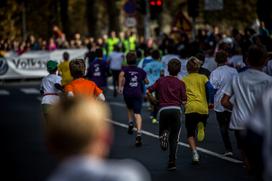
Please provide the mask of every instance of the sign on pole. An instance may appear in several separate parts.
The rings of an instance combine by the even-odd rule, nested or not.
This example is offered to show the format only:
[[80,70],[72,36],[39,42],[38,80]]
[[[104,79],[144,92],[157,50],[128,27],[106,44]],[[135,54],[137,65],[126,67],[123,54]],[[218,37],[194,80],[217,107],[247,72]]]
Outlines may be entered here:
[[125,20],[125,26],[129,28],[131,28],[136,27],[137,23],[137,21],[135,17],[126,17]]
[[208,11],[221,10],[223,10],[224,6],[224,4],[223,0],[205,0],[205,4],[204,9]]

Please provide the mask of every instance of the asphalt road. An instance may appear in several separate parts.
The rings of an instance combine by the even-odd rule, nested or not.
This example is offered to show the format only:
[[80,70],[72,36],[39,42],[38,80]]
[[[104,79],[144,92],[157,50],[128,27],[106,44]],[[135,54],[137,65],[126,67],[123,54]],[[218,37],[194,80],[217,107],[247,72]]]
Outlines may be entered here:
[[[169,173],[166,169],[168,154],[160,150],[158,138],[158,125],[151,124],[148,118],[149,113],[145,107],[143,113],[144,122],[143,127],[144,132],[143,137],[143,146],[139,148],[134,147],[135,135],[128,135],[126,127],[127,119],[126,109],[121,96],[114,98],[112,96],[112,90],[107,90],[106,96],[112,111],[112,120],[114,131],[114,141],[110,155],[110,158],[116,158],[120,159],[129,158],[137,160],[146,166],[154,181],[173,181],[177,180],[190,181],[247,181],[251,180],[239,160],[239,152],[235,150],[235,159],[230,159],[222,156],[224,149],[218,126],[216,122],[214,112],[210,113],[206,131],[206,137],[204,142],[199,144],[201,160],[200,165],[192,165],[191,160],[191,153],[186,142],[186,132],[183,121],[182,126],[181,139],[179,145],[177,165],[177,170]],[[41,113],[39,89],[39,82],[14,82],[0,85],[0,117],[1,123],[0,139],[1,149],[0,153],[1,175],[2,178],[6,177],[6,180],[31,181],[42,181],[46,179],[59,163],[48,152],[44,140]],[[233,146],[236,147],[235,142],[234,135],[231,133]]]

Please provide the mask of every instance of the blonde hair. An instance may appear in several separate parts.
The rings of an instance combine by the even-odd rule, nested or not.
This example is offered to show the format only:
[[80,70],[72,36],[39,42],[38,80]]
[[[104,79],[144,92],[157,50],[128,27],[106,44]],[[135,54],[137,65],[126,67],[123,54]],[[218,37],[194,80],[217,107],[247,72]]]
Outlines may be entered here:
[[189,73],[198,72],[200,68],[202,63],[198,58],[194,57],[190,57],[188,60],[186,67],[188,72]]
[[49,118],[45,127],[47,141],[57,156],[63,157],[79,153],[81,152],[95,140],[98,135],[102,132],[108,128],[108,124],[106,120],[110,118],[110,113],[108,108],[105,103],[96,100],[84,97],[66,97],[61,100],[56,106],[54,106],[49,115]]

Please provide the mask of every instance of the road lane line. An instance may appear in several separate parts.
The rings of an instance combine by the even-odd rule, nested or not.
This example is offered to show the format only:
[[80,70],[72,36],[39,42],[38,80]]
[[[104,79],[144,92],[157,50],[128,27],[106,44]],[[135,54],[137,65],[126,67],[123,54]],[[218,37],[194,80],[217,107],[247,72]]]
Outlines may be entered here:
[[117,102],[109,102],[110,106],[111,105],[122,107],[126,107],[127,106],[123,103]]
[[20,91],[26,94],[40,94],[40,91],[38,89],[32,88],[21,88]]
[[[197,147],[197,150],[208,155],[216,157],[220,159],[228,161],[234,163],[242,163],[242,161],[232,158],[226,157],[221,154],[216,153],[212,151],[199,147]],[[143,130],[142,129],[142,134],[158,139],[159,139],[159,136],[150,132]],[[108,121],[117,126],[119,126],[124,128],[128,128],[129,127],[125,124],[111,120]],[[185,143],[181,142],[179,142],[178,145],[183,146],[189,148],[189,145]],[[135,128],[134,129],[135,131]]]
[[6,90],[0,90],[0,95],[6,95],[4,96],[9,95],[10,95],[10,92]]

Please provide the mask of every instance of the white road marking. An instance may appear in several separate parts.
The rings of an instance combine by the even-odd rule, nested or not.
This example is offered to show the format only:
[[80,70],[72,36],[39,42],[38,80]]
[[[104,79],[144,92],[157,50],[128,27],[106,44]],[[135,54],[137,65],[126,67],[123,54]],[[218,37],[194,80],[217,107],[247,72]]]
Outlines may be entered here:
[[40,91],[38,89],[32,88],[22,88],[19,90],[26,94],[40,94]]
[[10,92],[9,91],[0,89],[0,95],[10,95]]
[[[242,161],[232,158],[226,157],[221,154],[219,154],[215,152],[199,147],[197,147],[197,150],[211,156],[216,157],[220,159],[228,161],[234,163],[242,163]],[[142,129],[142,134],[158,139],[159,139],[159,136],[150,132],[143,130]],[[118,122],[110,120],[108,121],[117,126],[119,126],[124,128],[128,128],[129,127],[125,124]],[[189,145],[185,143],[181,142],[179,142],[178,145],[183,146],[189,148]]]
[[122,107],[126,107],[127,106],[123,103],[115,102],[109,102],[110,106],[111,105]]

